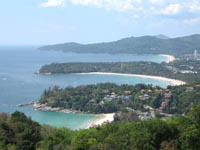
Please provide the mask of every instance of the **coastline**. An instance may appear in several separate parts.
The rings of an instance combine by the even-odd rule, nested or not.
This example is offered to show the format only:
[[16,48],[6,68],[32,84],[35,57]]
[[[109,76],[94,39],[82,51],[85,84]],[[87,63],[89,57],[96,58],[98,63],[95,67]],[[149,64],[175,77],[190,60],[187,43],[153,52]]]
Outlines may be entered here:
[[163,54],[159,54],[159,56],[162,56],[167,57],[167,61],[165,62],[168,63],[173,62],[175,59],[175,57],[171,55]]
[[[46,104],[41,104],[37,102],[33,102],[29,104],[22,104],[16,105],[20,107],[27,106],[31,106],[33,109],[41,111],[48,111],[55,112],[59,112],[67,114],[71,114],[75,113],[82,114],[89,114],[84,112],[83,112],[70,109],[53,108],[49,106],[46,106]],[[97,118],[94,120],[88,122],[87,125],[83,128],[90,128],[92,127],[104,125],[104,124],[112,122],[114,119],[114,117],[115,113],[109,113],[107,114],[93,114],[91,115],[95,115]]]
[[120,73],[116,73],[100,72],[91,72],[89,73],[78,73],[80,74],[84,74],[99,75],[109,75],[118,76],[122,76],[137,77],[146,78],[158,80],[167,82],[171,85],[173,86],[182,85],[186,84],[186,82],[179,80],[168,78],[163,77],[159,76],[142,75],[140,74],[130,74]]
[[114,119],[114,117],[115,113],[110,113],[106,114],[96,114],[96,115],[98,118],[93,121],[89,122],[86,128],[91,128],[92,127],[99,126],[103,125],[107,123],[111,123]]
[[33,109],[41,111],[46,111],[59,112],[68,114],[71,113],[76,113],[83,114],[85,113],[80,111],[69,109],[64,109],[57,107],[54,108],[46,105],[47,104],[42,104],[38,102],[33,102],[29,104],[20,104],[17,106],[21,106],[19,107],[24,106],[28,106],[28,105],[32,107]]

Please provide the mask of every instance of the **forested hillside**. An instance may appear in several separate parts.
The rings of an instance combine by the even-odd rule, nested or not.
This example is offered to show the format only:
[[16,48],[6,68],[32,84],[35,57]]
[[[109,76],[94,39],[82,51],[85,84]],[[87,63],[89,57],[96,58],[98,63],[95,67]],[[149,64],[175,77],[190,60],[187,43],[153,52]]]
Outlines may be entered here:
[[51,50],[68,52],[85,53],[119,53],[140,54],[168,54],[176,56],[178,56],[186,54],[191,54],[193,53],[195,49],[200,49],[200,35],[192,35],[190,36],[174,38],[160,38],[160,36],[149,36],[135,37],[125,38],[117,41],[105,43],[86,44],[72,43],[67,43],[61,44],[51,45],[40,47],[41,50]]
[[111,113],[116,112],[123,111],[129,108],[132,110],[149,111],[143,106],[147,105],[150,106],[157,111],[170,114],[184,114],[188,112],[193,106],[197,105],[200,101],[200,89],[199,85],[195,85],[191,86],[187,85],[179,86],[165,88],[157,87],[150,85],[145,85],[141,84],[135,85],[118,85],[111,83],[101,83],[103,84],[89,85],[74,87],[68,87],[64,89],[56,87],[45,90],[41,96],[39,103],[54,108],[68,109],[88,113]]
[[65,128],[55,128],[47,126],[43,126],[39,125],[35,122],[28,118],[23,113],[17,112],[13,113],[12,115],[8,115],[4,113],[0,114],[0,149],[3,150],[49,150],[90,150],[130,150],[134,149],[139,150],[177,150],[175,149],[184,150],[198,150],[200,146],[200,118],[199,120],[200,112],[200,104],[191,110],[186,116],[181,116],[172,118],[164,121],[157,119],[151,119],[143,121],[127,122],[116,122],[99,127],[75,131],[70,130]]
[[55,74],[62,73],[66,74],[71,73],[78,73],[99,72],[119,73],[138,74],[158,76],[159,76],[176,79],[186,81],[184,82],[191,83],[200,83],[200,74],[199,61],[192,60],[188,61],[184,60],[178,60],[167,64],[169,63],[162,63],[160,64],[152,62],[125,62],[103,63],[54,63],[42,66],[40,70],[39,69],[39,73],[44,74],[48,73]]

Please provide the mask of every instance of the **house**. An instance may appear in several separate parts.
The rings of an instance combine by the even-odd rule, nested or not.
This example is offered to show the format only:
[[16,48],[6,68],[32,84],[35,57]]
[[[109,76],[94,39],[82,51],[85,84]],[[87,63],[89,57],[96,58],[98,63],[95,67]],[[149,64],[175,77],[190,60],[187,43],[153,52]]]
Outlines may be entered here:
[[112,95],[106,95],[106,97],[105,95],[103,99],[107,101],[112,101],[114,99],[110,96]]
[[118,97],[117,95],[113,94],[109,96],[111,97],[110,98],[114,99]]
[[105,95],[103,99],[107,101],[113,101],[111,100],[116,99],[120,97],[118,96],[117,96],[115,92],[112,92],[111,95]]
[[196,84],[198,85],[195,85],[195,87],[200,87],[200,84]]
[[186,92],[192,92],[194,89],[194,87],[186,87]]
[[165,92],[169,92],[170,90],[169,89],[165,89]]
[[161,105],[162,108],[164,108],[169,104],[166,102],[162,102]]
[[116,95],[116,93],[114,92],[112,92],[111,95]]
[[150,113],[152,112],[138,112],[137,115],[138,113],[138,118],[142,120],[147,120],[145,119],[153,118],[152,114]]
[[164,91],[161,89],[156,89],[155,88],[154,92],[160,93]]
[[162,113],[162,109],[164,109],[160,107],[159,109],[156,109],[157,114],[158,113]]
[[134,109],[130,107],[126,107],[127,110],[130,111],[136,111]]
[[131,96],[132,95],[122,95],[120,98],[123,100],[130,100]]
[[92,99],[88,102],[91,103],[95,103],[96,102],[95,99]]
[[153,91],[149,89],[147,92],[150,93],[154,92]]
[[140,92],[142,94],[146,92],[144,89],[141,89]]
[[170,99],[172,95],[171,93],[165,93],[164,96],[166,99]]
[[147,94],[145,94],[138,97],[140,98],[138,99],[143,100],[147,100],[151,97]]
[[131,94],[131,91],[124,91],[124,94],[128,95]]
[[180,73],[185,74],[190,74],[188,73],[196,74],[199,72],[195,71],[187,70],[184,70],[180,71]]

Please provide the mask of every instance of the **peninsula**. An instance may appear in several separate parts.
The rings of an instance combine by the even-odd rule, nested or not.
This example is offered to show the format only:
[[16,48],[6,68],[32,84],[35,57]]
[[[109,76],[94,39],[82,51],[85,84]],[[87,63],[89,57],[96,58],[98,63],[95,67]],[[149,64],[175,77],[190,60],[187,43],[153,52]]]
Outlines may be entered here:
[[[191,83],[191,84],[200,82],[200,74],[199,61],[197,60],[189,60],[191,61],[183,60],[175,60],[175,61],[167,63],[141,62],[129,62],[97,63],[54,63],[42,66],[39,71],[39,74],[57,74],[61,73],[65,74],[74,73],[88,73],[93,74],[98,72],[98,74],[102,74],[102,73],[106,74],[119,75],[137,76],[149,78],[153,78],[155,79],[168,81],[172,84],[177,85],[184,84],[184,82]],[[174,81],[176,82],[171,82]]]
[[[67,113],[78,113],[101,114],[105,114],[121,112],[125,110],[130,110],[132,111],[137,110],[141,111],[146,112],[153,109],[158,113],[173,114],[180,114],[188,112],[192,106],[189,104],[193,103],[194,106],[198,101],[198,97],[200,90],[199,85],[195,85],[169,86],[167,88],[163,88],[156,86],[140,84],[134,85],[118,85],[111,83],[102,83],[94,85],[89,85],[74,87],[60,88],[56,86],[52,88],[46,89],[41,96],[37,103],[33,104],[33,108],[45,111],[57,111]],[[154,116],[154,114],[149,114],[150,118]],[[184,94],[184,97],[181,95]]]

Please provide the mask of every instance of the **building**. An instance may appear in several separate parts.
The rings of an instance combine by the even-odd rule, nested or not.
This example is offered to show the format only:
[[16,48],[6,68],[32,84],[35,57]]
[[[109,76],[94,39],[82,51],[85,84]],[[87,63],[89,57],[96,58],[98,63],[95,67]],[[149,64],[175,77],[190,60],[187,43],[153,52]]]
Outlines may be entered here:
[[145,94],[138,97],[140,100],[147,100],[151,97],[147,94]]
[[184,58],[188,60],[191,59],[197,60],[200,60],[200,54],[199,54],[197,49],[195,49],[193,54],[188,54],[184,55],[183,59]]
[[166,93],[164,94],[164,98],[169,99],[170,99],[172,95],[171,92],[170,93]]
[[198,57],[198,51],[196,50],[194,50],[194,58],[197,59]]

